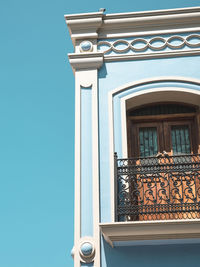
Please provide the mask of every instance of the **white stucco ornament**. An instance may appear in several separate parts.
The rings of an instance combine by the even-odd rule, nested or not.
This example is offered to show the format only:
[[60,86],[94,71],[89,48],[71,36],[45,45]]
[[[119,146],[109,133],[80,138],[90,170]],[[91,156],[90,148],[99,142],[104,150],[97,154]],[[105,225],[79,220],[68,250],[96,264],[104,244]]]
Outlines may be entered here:
[[85,237],[87,238],[83,238],[82,242],[81,240],[79,251],[82,263],[83,262],[92,262],[94,258],[95,252],[94,244],[92,238]]
[[80,43],[79,48],[80,46],[80,51],[83,52],[91,52],[93,49],[93,44],[89,41],[84,41]]
[[75,250],[74,245],[71,251],[71,256],[74,260],[74,256]]

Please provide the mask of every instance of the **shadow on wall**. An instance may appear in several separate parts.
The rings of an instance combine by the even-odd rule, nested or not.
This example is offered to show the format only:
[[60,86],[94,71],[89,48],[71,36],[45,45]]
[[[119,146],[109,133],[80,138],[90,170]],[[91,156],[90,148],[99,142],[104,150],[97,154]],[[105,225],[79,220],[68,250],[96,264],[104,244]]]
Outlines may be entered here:
[[106,78],[107,74],[107,71],[105,63],[104,63],[100,69],[98,73],[98,77],[101,78]]
[[105,240],[103,240],[103,246],[102,250],[104,250],[105,255],[105,259],[102,260],[102,267],[162,267],[194,267],[199,266],[200,262],[200,244],[182,245],[161,245],[143,246],[121,247],[111,248]]

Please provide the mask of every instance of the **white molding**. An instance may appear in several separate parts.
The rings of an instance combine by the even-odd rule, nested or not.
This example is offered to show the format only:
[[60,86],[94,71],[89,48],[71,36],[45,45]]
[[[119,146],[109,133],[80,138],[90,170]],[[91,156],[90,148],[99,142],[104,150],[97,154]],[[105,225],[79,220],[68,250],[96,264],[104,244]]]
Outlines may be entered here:
[[81,107],[81,93],[80,82],[79,77],[78,77],[79,73],[75,74],[75,179],[74,188],[75,186],[74,195],[74,207],[75,205],[74,214],[74,262],[74,266],[79,267],[80,267],[79,245],[79,242],[81,234],[81,189],[80,184],[81,174],[80,169],[81,171],[81,113],[80,115]]
[[100,267],[100,242],[99,221],[100,214],[99,195],[99,135],[98,124],[99,126],[98,117],[98,74],[96,69],[95,71],[93,71],[93,75],[94,82],[92,90],[92,157],[93,179],[93,235],[95,242],[96,252],[94,260],[94,266],[99,267]]
[[196,32],[200,30],[200,24],[199,26],[200,16],[200,7],[194,7],[190,8],[176,9],[141,12],[124,13],[114,14],[103,14],[103,12],[98,12],[78,14],[66,15],[64,16],[69,29],[70,34],[72,41],[75,47],[77,41],[79,40],[96,39],[119,38],[135,36],[142,36],[158,34],[169,34],[188,32]]
[[99,30],[98,38],[104,39],[105,38],[116,38],[123,35],[123,37],[127,36],[140,35],[146,35],[150,33],[150,32],[154,34],[158,33],[165,31],[171,32],[175,30],[177,32],[191,28],[193,28],[196,32],[199,27],[200,13],[200,7],[196,7],[194,8],[190,8],[176,9],[155,11],[139,12],[130,13],[110,14],[104,16],[102,25]]
[[87,88],[92,85],[91,91],[92,95],[92,159],[91,166],[93,171],[92,174],[92,179],[93,215],[93,237],[91,237],[94,243],[95,249],[94,262],[94,266],[100,267],[100,243],[99,220],[99,166],[98,151],[99,147],[98,138],[98,82],[97,69],[85,69],[81,70],[75,71],[75,86],[76,90],[75,95],[76,102],[75,115],[75,206],[74,239],[74,266],[80,267],[80,261],[84,259],[80,257],[79,249],[82,242],[90,237],[81,237],[81,171],[81,122],[81,87]]
[[76,40],[83,39],[97,38],[98,37],[98,33],[97,32],[102,23],[103,12],[95,12],[91,13],[79,14],[65,15],[64,17],[68,26],[72,41],[75,47],[76,41]]
[[[110,167],[110,189],[111,199],[110,197],[111,205],[111,221],[114,222],[115,220],[115,208],[114,185],[114,151],[114,136],[114,121],[113,98],[116,94],[124,91],[128,89],[135,88],[140,86],[145,85],[161,82],[175,82],[191,84],[200,86],[200,80],[191,78],[168,76],[170,77],[158,77],[149,79],[149,78],[141,80],[128,83],[113,90],[108,93],[108,101],[109,123],[109,149],[110,157],[109,155],[110,161],[109,159]],[[139,91],[135,92],[130,95],[130,98],[134,98],[134,97],[146,94],[159,92],[161,91],[163,92],[171,90],[175,92],[185,92],[196,95],[200,95],[200,91],[191,89],[187,89],[183,87],[179,88],[175,87],[170,89],[166,87],[162,88],[157,88]],[[127,135],[126,128],[122,131],[122,145],[127,144]],[[126,123],[126,117],[125,119],[126,110],[121,112],[122,123],[122,127],[125,127]],[[125,102],[129,97],[129,95],[121,99],[121,106],[124,110],[126,106]],[[127,156],[127,149],[124,149],[122,152],[125,157]],[[181,102],[181,97],[180,100]]]
[[[96,85],[96,80],[94,78],[94,71],[96,70],[91,70],[87,69],[89,70],[85,69],[87,70],[78,70],[74,73],[77,74],[78,74],[79,80],[78,78],[79,83],[82,88],[87,88],[91,87],[91,91],[93,87],[94,86]],[[76,78],[76,75],[75,76]]]
[[[141,12],[110,14],[106,15],[101,12],[97,12],[81,14],[65,15],[65,19],[68,26],[71,38],[75,48],[75,54],[69,54],[69,60],[74,71],[79,69],[96,68],[100,68],[103,62],[103,61],[108,62],[126,60],[130,60],[180,56],[189,56],[200,55],[200,49],[195,49],[198,47],[190,45],[187,50],[177,50],[182,48],[177,46],[176,51],[162,51],[158,52],[154,46],[152,53],[144,53],[140,52],[135,54],[123,55],[125,54],[107,55],[103,58],[103,54],[97,53],[97,39],[121,38],[130,37],[138,37],[150,35],[154,38],[160,38],[158,35],[169,34],[173,36],[175,34],[186,33],[186,32],[191,34],[200,31],[200,27],[199,23],[200,19],[200,7],[195,7],[193,8],[189,8]],[[83,41],[90,41],[93,46],[93,52],[87,53],[81,53],[79,45]],[[152,49],[151,42],[148,46]],[[187,40],[185,43],[188,46]],[[171,46],[168,43],[168,48]],[[152,35],[157,35],[156,37]]]
[[139,12],[124,13],[114,14],[108,14],[104,15],[103,12],[98,12],[78,14],[66,15],[64,16],[69,29],[70,34],[74,45],[78,39],[98,38],[113,38],[129,36],[138,36],[150,34],[154,34],[163,32],[168,33],[176,32],[195,31],[199,31],[200,7],[193,7],[191,8],[173,9],[153,11]]
[[[200,6],[198,6],[194,7],[178,8],[168,9],[156,10],[146,11],[128,12],[120,13],[105,14],[105,19],[122,19],[132,17],[148,17],[152,16],[171,15],[178,15],[183,14],[200,12]],[[92,13],[87,13],[90,14]]]
[[113,105],[113,96],[112,92],[108,92],[108,107],[109,125],[109,149],[110,159],[109,163],[110,169],[110,186],[111,210],[111,222],[114,222],[115,220],[115,196],[114,177],[114,137],[114,130]]
[[[135,241],[136,246],[138,241],[145,241],[164,240],[162,241],[169,240],[178,240],[184,243],[184,239],[187,243],[187,239],[194,239],[194,243],[197,238],[200,244],[200,220],[198,219],[194,220],[171,220],[149,221],[128,222],[114,223],[101,223],[100,226],[101,231],[105,239],[113,248],[114,242],[118,242],[123,241],[123,242],[130,241]],[[151,244],[151,242],[147,242],[147,244]]]
[[186,50],[174,51],[164,52],[166,51],[160,52],[154,52],[148,53],[134,54],[116,55],[108,56],[110,55],[104,55],[104,61],[107,62],[121,61],[130,60],[136,60],[140,59],[142,60],[146,59],[161,58],[177,57],[186,56],[195,56],[200,55],[200,49],[193,49],[191,50]]
[[[185,36],[177,35],[164,36],[166,35],[161,36],[157,35],[158,36],[151,36],[151,38],[141,38],[127,39],[129,40],[123,39],[117,39],[113,41],[105,40],[107,41],[100,41],[97,43],[98,49],[98,51],[104,52],[104,56],[105,55],[111,52],[124,55],[126,52],[133,53],[139,54],[146,51],[148,49],[152,52],[156,51],[160,51],[164,53],[166,51],[161,51],[166,48],[178,51],[180,51],[181,48],[186,47],[189,49],[198,48],[200,48],[200,34],[194,34],[189,33]],[[195,43],[195,44],[190,41],[194,38],[195,38],[199,40],[199,42]],[[175,40],[179,40],[179,44],[173,44],[173,41],[177,41]],[[102,51],[101,50],[102,45],[103,46],[107,46],[107,48]],[[139,43],[143,45],[140,48],[135,45]],[[155,42],[160,42],[160,45],[154,45]],[[119,48],[118,45],[121,45],[120,44],[124,46]]]
[[75,54],[77,53],[68,54],[69,60],[70,63],[74,72],[78,70],[91,69],[97,69],[101,67],[103,63],[103,53],[99,52],[95,53],[88,52],[90,53]]
[[127,99],[123,98],[121,100],[121,128],[122,144],[122,156],[123,158],[127,158],[128,156],[128,148],[127,131],[127,125],[126,110],[127,110],[126,107],[126,100]]
[[142,31],[142,30],[134,32],[130,28],[129,31],[122,33],[124,32],[117,33],[116,30],[104,36],[101,36],[99,33],[98,38],[101,40],[105,40],[121,38],[140,37],[150,36],[155,35],[174,34],[183,34],[189,32],[198,32],[200,31],[200,27],[198,26],[195,27],[185,28],[164,29],[160,30],[156,30]]
[[[189,77],[175,76],[158,76],[160,77],[147,78],[136,81],[130,82],[116,88],[109,92],[110,94],[114,95],[120,92],[124,91],[128,89],[133,88],[144,85],[161,82],[175,82],[192,84],[196,85],[200,85],[200,79],[197,79]],[[138,94],[141,92],[137,92]]]

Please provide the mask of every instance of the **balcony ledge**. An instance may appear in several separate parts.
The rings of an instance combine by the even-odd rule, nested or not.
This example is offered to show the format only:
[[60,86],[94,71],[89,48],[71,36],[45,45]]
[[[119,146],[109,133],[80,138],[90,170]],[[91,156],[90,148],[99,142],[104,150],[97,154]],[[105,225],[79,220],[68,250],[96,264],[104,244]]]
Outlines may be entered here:
[[200,219],[189,219],[187,220],[169,220],[149,221],[125,222],[105,223],[101,223],[100,226],[101,231],[105,240],[109,243],[111,247],[120,246],[146,245],[176,244],[189,244],[200,243]]

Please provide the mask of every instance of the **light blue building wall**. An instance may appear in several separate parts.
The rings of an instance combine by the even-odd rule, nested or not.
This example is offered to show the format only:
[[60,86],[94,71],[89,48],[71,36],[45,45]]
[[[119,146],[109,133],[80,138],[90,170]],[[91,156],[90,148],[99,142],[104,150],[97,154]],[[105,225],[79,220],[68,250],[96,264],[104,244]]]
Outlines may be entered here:
[[154,266],[197,266],[200,259],[200,222],[199,218],[191,219],[150,222],[151,220],[134,222],[128,219],[119,220],[116,215],[117,196],[114,151],[121,158],[128,158],[126,112],[132,107],[138,107],[148,104],[163,102],[178,102],[195,106],[198,110],[200,106],[200,31],[199,26],[200,8],[183,9],[137,13],[113,14],[104,15],[103,11],[94,13],[71,15],[67,15],[66,19],[74,46],[75,52],[69,55],[69,60],[75,73],[76,89],[76,98],[75,177],[75,242],[73,250],[74,266],[116,267],[125,266],[135,266],[139,267]]
[[[200,90],[200,87],[190,82],[178,82],[170,81],[170,77],[184,77],[189,80],[194,79],[199,79],[200,56],[193,56],[189,57],[178,57],[159,59],[142,60],[106,63],[102,67],[99,71],[99,125],[100,147],[100,169],[101,215],[101,222],[109,222],[111,219],[110,209],[108,206],[110,195],[110,187],[108,178],[110,174],[109,157],[108,151],[109,145],[109,127],[108,106],[108,93],[116,88],[132,82],[138,82],[144,79],[149,79],[149,83],[132,87],[131,87],[115,95],[113,99],[114,105],[114,151],[117,152],[119,157],[122,157],[121,122],[121,111],[120,100],[122,97],[141,90],[149,90],[153,88],[176,87],[180,87],[195,90]],[[165,77],[169,79],[169,81],[157,82],[151,82],[150,79],[160,77]]]
[[[111,222],[111,217],[110,196],[110,170],[108,149],[109,145],[109,119],[107,115],[108,111],[108,92],[113,90],[127,83],[139,81],[145,79],[150,79],[160,77],[184,77],[189,80],[192,78],[199,80],[200,56],[191,56],[189,57],[176,57],[170,58],[130,61],[105,63],[99,71],[99,124],[100,146],[100,192],[101,222]],[[184,244],[129,246],[123,246],[112,248],[101,238],[101,263],[103,267],[113,266],[117,267],[126,266],[135,266],[139,267],[156,266],[162,266],[166,267],[171,266],[183,267],[188,266],[197,266],[199,262],[200,258],[199,252],[200,244]],[[190,90],[200,90],[200,86],[195,84],[170,81],[154,82],[129,88],[114,96],[114,149],[118,154],[122,158],[121,122],[120,111],[120,98],[137,91],[163,87],[179,87],[186,88]]]

